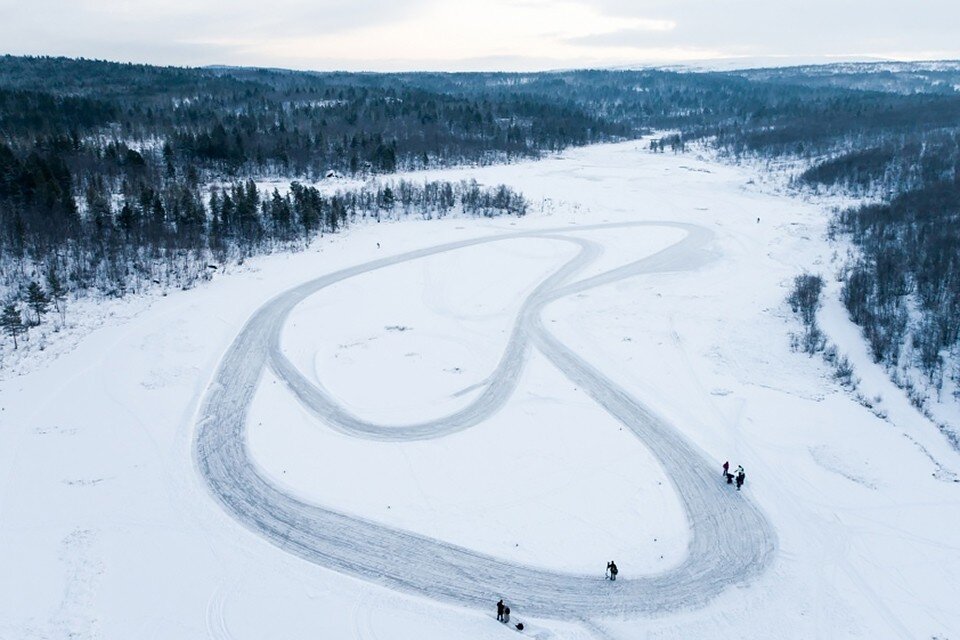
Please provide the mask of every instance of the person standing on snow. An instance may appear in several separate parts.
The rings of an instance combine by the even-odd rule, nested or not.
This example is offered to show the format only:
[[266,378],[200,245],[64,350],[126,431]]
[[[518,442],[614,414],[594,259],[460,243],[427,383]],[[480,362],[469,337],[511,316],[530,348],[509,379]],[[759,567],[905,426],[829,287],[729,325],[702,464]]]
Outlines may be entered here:
[[738,466],[736,477],[736,487],[739,492],[745,480],[745,474],[744,470],[742,466]]
[[497,604],[497,621],[503,621],[505,607],[504,603],[502,599],[500,599]]
[[729,461],[725,461],[722,466],[723,470],[723,474],[725,478],[728,475],[729,469]]
[[615,581],[618,573],[618,569],[614,561],[610,561],[607,566],[607,570],[610,581]]

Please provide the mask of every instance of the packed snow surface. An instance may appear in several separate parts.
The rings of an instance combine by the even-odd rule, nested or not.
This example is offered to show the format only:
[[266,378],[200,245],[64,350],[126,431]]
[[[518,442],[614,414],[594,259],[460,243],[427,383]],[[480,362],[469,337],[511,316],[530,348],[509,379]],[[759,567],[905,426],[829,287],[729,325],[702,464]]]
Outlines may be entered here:
[[[541,311],[550,302],[635,276],[699,268],[709,255],[705,250],[713,234],[701,226],[682,225],[686,238],[645,258],[579,281],[575,275],[601,253],[601,245],[571,236],[569,228],[557,228],[448,243],[377,260],[315,279],[274,298],[251,318],[224,358],[201,409],[197,443],[197,461],[214,494],[238,520],[283,548],[314,562],[403,590],[455,603],[483,607],[507,590],[515,607],[530,614],[557,619],[589,620],[594,616],[640,612],[655,613],[699,604],[723,590],[731,580],[741,581],[765,568],[775,546],[775,537],[765,518],[745,495],[717,481],[715,465],[679,433],[544,329]],[[296,498],[259,474],[250,460],[245,435],[248,410],[264,367],[268,365],[304,406],[322,422],[346,435],[388,442],[442,438],[479,425],[502,409],[515,389],[532,345],[571,381],[620,422],[651,451],[680,497],[692,530],[684,562],[650,577],[624,578],[611,587],[590,574],[570,575],[508,562],[439,540],[378,524]],[[379,424],[363,420],[343,409],[323,388],[308,381],[279,349],[280,336],[290,310],[314,292],[367,273],[436,254],[500,240],[566,238],[580,250],[536,287],[521,306],[500,362],[482,385],[483,391],[470,403],[448,415],[403,425]],[[600,228],[643,226],[682,226],[675,223],[610,223]],[[580,423],[583,438],[590,438],[590,425]],[[314,460],[323,465],[320,448]]]
[[[429,173],[429,177],[504,182],[521,189],[534,204],[524,219],[414,221],[359,227],[319,241],[307,252],[256,259],[250,269],[158,301],[124,321],[105,325],[59,357],[0,386],[0,568],[0,638],[500,638],[514,632],[493,620],[494,603],[502,596],[534,637],[948,638],[960,635],[960,615],[954,603],[960,572],[958,454],[866,358],[859,335],[832,300],[823,309],[822,326],[855,365],[872,409],[836,385],[825,363],[791,351],[789,333],[799,329],[784,302],[792,278],[806,268],[832,276],[834,248],[823,239],[828,217],[821,207],[762,190],[748,170],[677,156],[646,153],[642,142],[585,148],[540,162]],[[722,482],[720,464],[745,466],[748,480],[741,493]],[[616,584],[602,578],[610,558],[622,569]]]

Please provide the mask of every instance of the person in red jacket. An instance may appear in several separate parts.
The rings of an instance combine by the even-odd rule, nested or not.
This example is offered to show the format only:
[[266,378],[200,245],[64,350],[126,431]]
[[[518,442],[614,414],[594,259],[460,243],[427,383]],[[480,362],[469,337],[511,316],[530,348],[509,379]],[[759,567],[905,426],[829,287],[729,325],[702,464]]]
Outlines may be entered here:
[[727,484],[733,484],[734,475],[729,472],[729,461],[726,461],[723,465],[723,476],[725,477]]

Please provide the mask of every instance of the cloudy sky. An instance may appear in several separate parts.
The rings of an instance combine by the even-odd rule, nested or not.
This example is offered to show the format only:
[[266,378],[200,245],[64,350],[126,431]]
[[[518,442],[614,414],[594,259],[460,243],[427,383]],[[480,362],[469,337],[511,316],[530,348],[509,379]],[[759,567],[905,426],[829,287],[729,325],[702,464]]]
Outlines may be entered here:
[[332,70],[521,70],[694,61],[728,58],[782,58],[787,61],[863,58],[926,59],[960,58],[960,0],[621,0],[23,0],[0,0],[0,53],[60,55],[178,65],[222,64]]

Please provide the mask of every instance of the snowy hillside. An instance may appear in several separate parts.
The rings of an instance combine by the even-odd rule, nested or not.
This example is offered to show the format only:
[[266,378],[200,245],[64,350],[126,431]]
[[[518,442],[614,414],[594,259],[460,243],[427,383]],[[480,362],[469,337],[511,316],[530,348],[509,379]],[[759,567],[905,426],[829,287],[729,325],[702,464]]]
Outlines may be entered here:
[[951,60],[905,62],[895,61],[844,61],[810,63],[798,61],[790,65],[778,64],[758,64],[750,66],[729,67],[730,71],[755,81],[769,81],[817,87],[834,87],[905,94],[933,93],[952,95],[960,91],[960,61]]
[[[794,276],[812,268],[831,281],[845,247],[827,243],[825,208],[762,190],[747,170],[671,154],[652,154],[639,142],[581,148],[551,159],[484,168],[430,171],[428,177],[510,185],[533,204],[524,218],[422,220],[369,224],[315,242],[308,251],[255,258],[241,271],[155,302],[91,332],[74,349],[0,385],[0,568],[0,638],[218,638],[497,639],[516,632],[495,620],[496,599],[503,598],[527,635],[539,638],[947,638],[960,636],[960,528],[960,455],[874,364],[830,286],[820,320],[828,339],[854,362],[862,399],[842,388],[825,362],[790,350],[798,323],[785,301]],[[720,476],[724,460],[747,471],[742,492]],[[610,559],[621,568],[617,582],[603,580]]]

